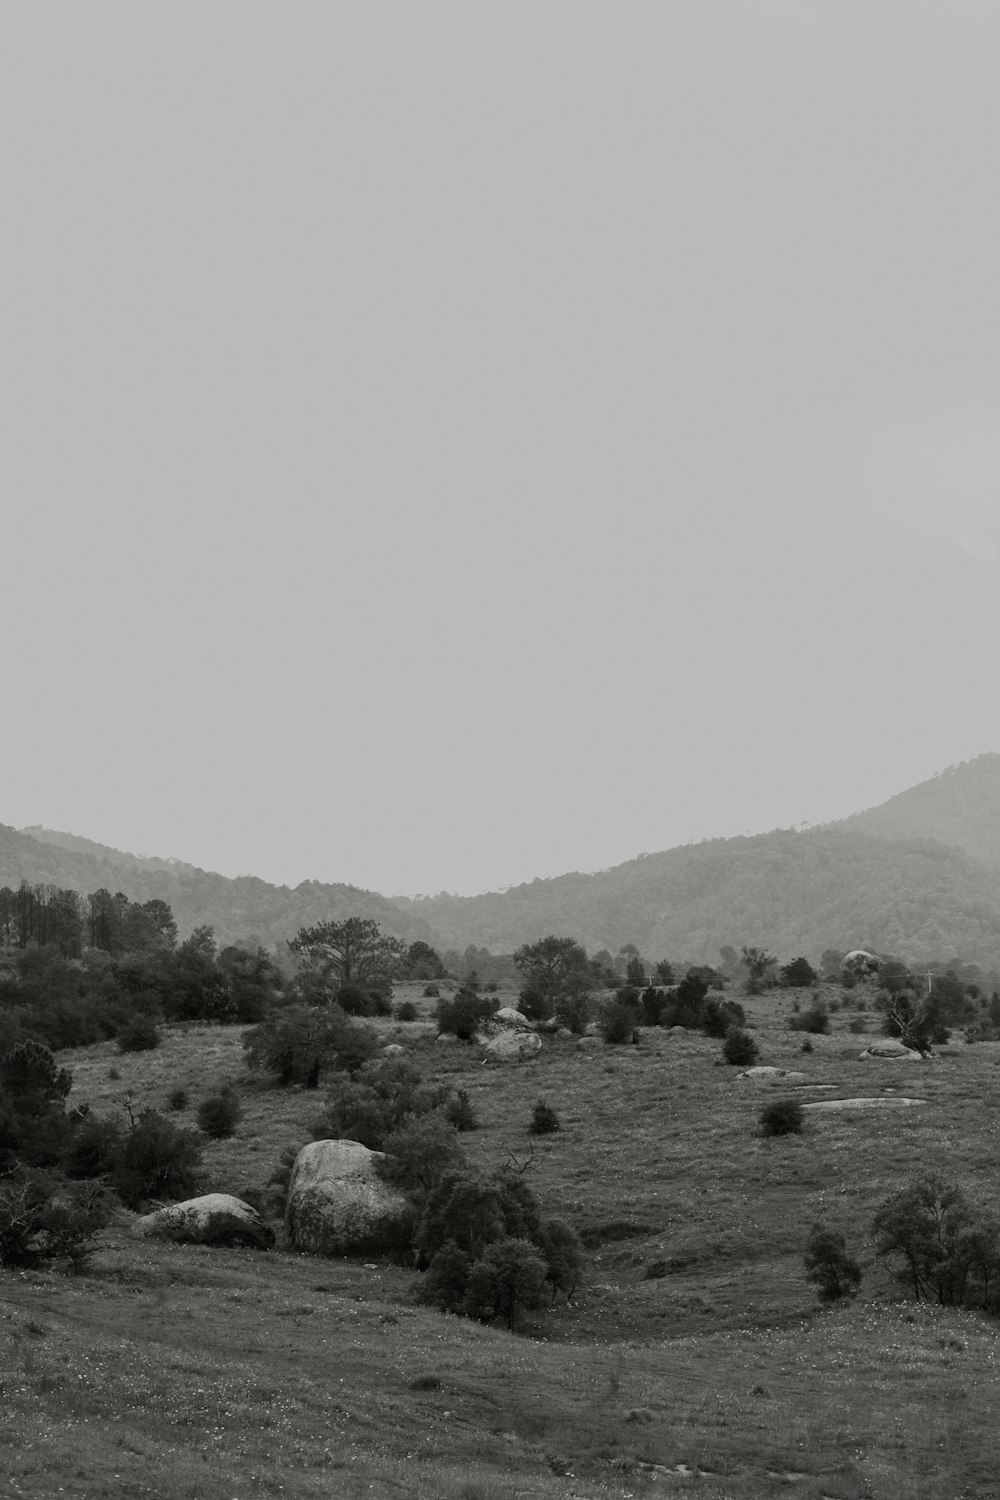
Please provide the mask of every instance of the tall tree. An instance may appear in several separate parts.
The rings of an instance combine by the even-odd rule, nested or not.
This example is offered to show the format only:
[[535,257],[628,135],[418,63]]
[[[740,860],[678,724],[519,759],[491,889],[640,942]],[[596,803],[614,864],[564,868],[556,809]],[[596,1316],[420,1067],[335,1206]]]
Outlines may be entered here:
[[397,938],[384,934],[373,919],[352,917],[340,922],[329,921],[300,929],[288,946],[318,972],[336,980],[338,986],[350,984],[388,988],[401,965],[405,951],[404,943]]
[[521,1000],[526,1012],[540,1019],[546,1019],[559,1011],[560,1007],[591,989],[592,975],[584,948],[573,939],[549,935],[535,943],[523,945],[513,955],[514,962],[524,979]]

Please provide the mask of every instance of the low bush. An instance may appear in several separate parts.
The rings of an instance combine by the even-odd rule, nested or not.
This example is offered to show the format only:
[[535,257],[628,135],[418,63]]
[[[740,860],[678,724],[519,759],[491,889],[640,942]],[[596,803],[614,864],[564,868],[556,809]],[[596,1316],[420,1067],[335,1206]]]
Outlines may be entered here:
[[480,1119],[466,1089],[460,1089],[444,1104],[444,1113],[450,1125],[461,1133],[474,1131],[480,1127]]
[[623,998],[623,991],[614,998],[608,1001],[602,1006],[599,1017],[599,1023],[601,1034],[605,1042],[611,1045],[620,1045],[631,1041],[635,1038],[639,1024],[640,1014],[638,1002],[630,998]]
[[529,1133],[537,1135],[555,1133],[561,1130],[561,1122],[557,1113],[546,1101],[540,1099],[534,1107],[531,1121],[529,1125]]
[[183,1111],[188,1107],[189,1097],[187,1090],[181,1086],[172,1090],[168,1097],[168,1104],[172,1111],[179,1112]]
[[243,1115],[242,1106],[232,1086],[226,1086],[216,1094],[208,1097],[200,1104],[197,1114],[198,1124],[203,1133],[213,1139],[227,1139],[233,1135]]
[[749,1067],[756,1064],[759,1056],[759,1049],[755,1039],[746,1031],[733,1026],[727,1033],[723,1047],[723,1056],[726,1063],[733,1066]]
[[138,1052],[156,1049],[160,1045],[161,1035],[154,1019],[150,1015],[138,1014],[130,1019],[118,1033],[116,1040],[120,1052]]
[[482,1023],[493,1015],[498,1008],[497,1000],[480,995],[476,989],[470,986],[462,986],[453,997],[442,997],[438,1000],[437,1011],[438,1031],[442,1034],[453,1034],[461,1040],[472,1040]]
[[813,1034],[829,1034],[829,1017],[825,1008],[820,1004],[815,1004],[800,1013],[789,1017],[788,1026],[792,1031],[807,1032]]
[[201,1158],[201,1142],[196,1132],[178,1127],[163,1115],[151,1109],[142,1112],[132,1123],[112,1176],[112,1185],[128,1207],[136,1208],[145,1200],[152,1198],[174,1200],[193,1195],[198,1189]]
[[43,1262],[65,1260],[74,1271],[80,1271],[92,1251],[97,1233],[109,1223],[115,1210],[112,1194],[99,1184],[74,1182],[39,1170],[21,1169],[0,1179],[0,1264],[13,1267],[33,1266]]
[[440,997],[440,989],[437,983],[429,983],[424,987],[423,994],[424,998],[432,998],[436,999]]
[[402,1001],[396,1008],[395,1013],[395,1019],[400,1022],[409,1023],[416,1022],[419,1018],[419,1013],[417,1008],[413,1001]]
[[762,1134],[766,1136],[776,1136],[801,1133],[804,1122],[803,1106],[799,1100],[787,1098],[771,1102],[762,1109],[759,1119]]
[[845,1237],[840,1233],[816,1222],[811,1230],[804,1255],[806,1275],[816,1286],[821,1303],[828,1303],[855,1296],[860,1288],[862,1273],[857,1261],[847,1253]]

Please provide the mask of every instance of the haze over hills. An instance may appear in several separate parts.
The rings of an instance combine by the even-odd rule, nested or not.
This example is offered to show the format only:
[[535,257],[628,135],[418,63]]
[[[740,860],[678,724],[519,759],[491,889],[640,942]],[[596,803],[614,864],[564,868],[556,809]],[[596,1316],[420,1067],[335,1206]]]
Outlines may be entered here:
[[928,837],[959,848],[985,863],[1000,867],[1000,753],[986,753],[971,761],[947,768],[934,777],[894,796],[881,804],[828,826],[896,840]]
[[179,861],[129,854],[78,836],[35,827],[20,831],[0,824],[0,886],[18,886],[22,879],[90,893],[103,887],[124,893],[133,901],[165,900],[171,907],[183,937],[199,925],[211,925],[221,946],[252,938],[268,947],[293,936],[302,925],[352,916],[372,917],[385,930],[409,942],[436,938],[420,915],[403,912],[380,894],[345,885],[306,881],[293,888],[275,885],[252,876],[229,878]]
[[957,958],[1000,971],[1000,755],[989,754],[945,772],[847,820],[825,827],[708,841],[644,856],[595,874],[572,873],[482,895],[393,898],[347,885],[305,882],[292,889],[247,876],[230,879],[182,862],[128,854],[83,838],[36,827],[18,832],[0,825],[0,885],[43,882],[90,892],[104,885],[139,901],[156,897],[170,903],[183,934],[199,924],[212,924],[222,944],[252,937],[270,945],[292,936],[299,927],[331,917],[368,916],[408,942],[421,938],[443,951],[473,945],[504,953],[549,933],[574,937],[591,951],[634,942],[647,957],[714,963],[722,945],[761,944],[787,960],[801,953],[815,961],[824,949],[864,946],[914,961]]

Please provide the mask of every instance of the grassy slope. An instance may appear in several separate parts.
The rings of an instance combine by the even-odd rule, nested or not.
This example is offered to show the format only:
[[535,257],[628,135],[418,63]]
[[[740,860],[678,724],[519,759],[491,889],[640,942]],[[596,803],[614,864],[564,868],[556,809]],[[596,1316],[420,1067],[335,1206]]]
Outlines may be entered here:
[[[809,1057],[787,1025],[787,997],[755,1004],[762,1060],[795,1067],[837,1088],[807,1098],[877,1093],[886,1088],[928,1099],[926,1107],[893,1113],[813,1115],[803,1137],[765,1142],[755,1132],[765,1091],[718,1065],[718,1043],[647,1031],[640,1046],[580,1053],[572,1043],[548,1043],[536,1062],[506,1071],[481,1068],[476,1049],[435,1047],[419,1026],[401,1028],[424,1066],[469,1089],[485,1125],[465,1141],[484,1164],[529,1152],[529,1110],[541,1094],[561,1113],[563,1132],[536,1142],[530,1177],[546,1209],[573,1220],[592,1246],[587,1284],[575,1304],[519,1338],[414,1307],[409,1273],[391,1265],[151,1245],[129,1239],[124,1224],[108,1234],[85,1277],[2,1273],[0,1495],[208,1497],[414,1495],[459,1500],[507,1500],[513,1497],[696,1492],[710,1500],[780,1494],[796,1472],[795,1494],[849,1500],[996,1494],[986,1415],[997,1404],[996,1325],[980,1317],[901,1303],[885,1273],[871,1266],[866,1236],[874,1205],[916,1168],[934,1164],[986,1197],[997,1152],[997,1125],[983,1104],[996,1090],[998,1048],[954,1046],[924,1065],[860,1063],[865,1038],[848,1034],[843,1012]],[[238,1029],[173,1032],[158,1053],[119,1058],[107,1047],[64,1055],[77,1080],[73,1097],[105,1105],[127,1092],[158,1106],[178,1083],[197,1101],[225,1076],[242,1077]],[[234,1141],[209,1144],[205,1158],[213,1186],[231,1191],[263,1186],[283,1145],[307,1139],[321,1097],[243,1084],[246,1115]],[[800,1268],[803,1239],[818,1216],[842,1228],[868,1265],[861,1301],[849,1309],[820,1312]],[[672,1471],[678,1463],[714,1471],[696,1480]],[[411,1381],[427,1374],[441,1381],[437,1389],[411,1390]],[[668,1275],[645,1278],[655,1262],[667,1261]]]

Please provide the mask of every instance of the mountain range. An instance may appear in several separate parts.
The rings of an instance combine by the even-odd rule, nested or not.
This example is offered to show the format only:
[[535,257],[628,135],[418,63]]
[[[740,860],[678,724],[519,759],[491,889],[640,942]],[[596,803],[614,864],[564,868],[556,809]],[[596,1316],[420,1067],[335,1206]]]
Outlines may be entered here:
[[212,925],[222,943],[252,938],[270,945],[293,935],[298,928],[331,917],[368,916],[408,942],[421,939],[443,951],[474,946],[504,953],[549,933],[574,937],[591,951],[635,943],[646,957],[712,963],[723,945],[764,945],[784,961],[801,954],[815,960],[825,948],[867,947],[914,962],[956,958],[1000,972],[1000,754],[984,754],[835,824],[692,844],[635,859],[596,874],[572,873],[482,895],[392,898],[344,884],[303,883],[292,889],[247,876],[230,879],[180,862],[128,854],[73,835],[36,827],[19,831],[0,825],[0,885],[45,883],[89,892],[102,886],[140,901],[156,897],[171,904],[182,932],[202,924]]

